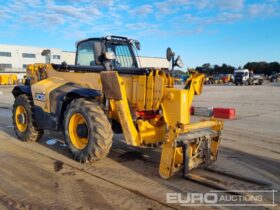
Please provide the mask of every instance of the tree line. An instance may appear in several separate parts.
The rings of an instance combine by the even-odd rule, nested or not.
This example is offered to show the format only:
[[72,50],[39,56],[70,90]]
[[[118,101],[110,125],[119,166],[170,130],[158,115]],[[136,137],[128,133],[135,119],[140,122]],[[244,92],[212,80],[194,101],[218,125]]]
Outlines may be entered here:
[[[242,67],[238,67],[238,69],[245,69],[254,70],[252,71],[256,74],[263,74],[268,76],[275,73],[280,73],[280,64],[277,62],[269,62],[271,63],[263,62],[248,62]],[[217,74],[232,74],[236,68],[230,65],[224,64],[220,65],[222,66],[216,65],[212,65],[209,63],[207,63],[197,67],[194,69],[200,72],[208,75]]]

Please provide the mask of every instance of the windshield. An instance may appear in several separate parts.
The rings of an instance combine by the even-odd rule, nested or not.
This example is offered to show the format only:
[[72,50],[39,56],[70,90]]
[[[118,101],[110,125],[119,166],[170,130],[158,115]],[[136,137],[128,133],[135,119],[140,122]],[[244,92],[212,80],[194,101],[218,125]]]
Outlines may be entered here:
[[244,72],[237,72],[236,71],[235,76],[244,76]]
[[136,67],[133,57],[132,53],[128,44],[124,43],[124,44],[117,43],[119,44],[109,43],[111,44],[107,44],[107,51],[110,52],[114,52],[116,56],[116,60],[115,60],[113,65],[116,67]]

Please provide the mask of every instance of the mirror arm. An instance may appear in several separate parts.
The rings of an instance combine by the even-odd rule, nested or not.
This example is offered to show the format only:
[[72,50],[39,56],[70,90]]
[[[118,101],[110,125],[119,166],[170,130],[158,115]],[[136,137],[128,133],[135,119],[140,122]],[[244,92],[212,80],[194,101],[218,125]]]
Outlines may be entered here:
[[175,64],[175,59],[173,55],[171,60],[172,64],[172,68],[170,74],[172,77],[173,75]]

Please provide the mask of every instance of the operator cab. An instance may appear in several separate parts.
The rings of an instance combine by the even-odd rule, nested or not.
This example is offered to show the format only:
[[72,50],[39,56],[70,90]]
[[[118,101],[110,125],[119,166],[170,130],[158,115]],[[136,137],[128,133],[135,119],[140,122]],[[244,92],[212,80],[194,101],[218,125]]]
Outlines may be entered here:
[[76,50],[77,48],[76,54],[75,65],[82,66],[86,66],[99,67],[103,65],[106,69],[123,68],[139,68],[139,66],[135,54],[135,49],[140,51],[140,43],[136,40],[129,39],[124,37],[116,36],[108,36],[100,38],[92,38],[80,41],[76,43]]

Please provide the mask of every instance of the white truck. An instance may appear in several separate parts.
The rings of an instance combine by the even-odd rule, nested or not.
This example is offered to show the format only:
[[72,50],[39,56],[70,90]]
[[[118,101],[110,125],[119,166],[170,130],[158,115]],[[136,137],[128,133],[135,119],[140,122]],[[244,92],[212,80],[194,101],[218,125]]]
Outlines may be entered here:
[[237,84],[244,85],[262,85],[263,83],[263,77],[259,75],[254,75],[253,71],[249,71],[248,69],[239,69],[234,71],[234,81],[235,85],[239,85]]

